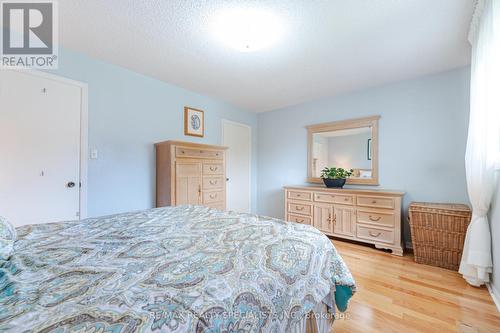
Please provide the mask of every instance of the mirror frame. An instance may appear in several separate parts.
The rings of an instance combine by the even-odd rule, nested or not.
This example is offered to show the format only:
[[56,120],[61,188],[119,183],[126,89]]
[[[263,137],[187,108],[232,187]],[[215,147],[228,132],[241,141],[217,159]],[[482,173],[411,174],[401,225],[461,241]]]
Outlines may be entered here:
[[355,185],[372,185],[376,186],[379,185],[379,161],[378,150],[379,136],[378,138],[379,129],[378,125],[380,116],[373,116],[369,117],[347,120],[325,123],[306,126],[308,134],[308,165],[307,182],[312,183],[324,183],[320,177],[312,177],[312,161],[313,139],[313,134],[318,133],[340,130],[353,129],[365,127],[372,127],[372,178],[368,179],[347,179],[346,184]]

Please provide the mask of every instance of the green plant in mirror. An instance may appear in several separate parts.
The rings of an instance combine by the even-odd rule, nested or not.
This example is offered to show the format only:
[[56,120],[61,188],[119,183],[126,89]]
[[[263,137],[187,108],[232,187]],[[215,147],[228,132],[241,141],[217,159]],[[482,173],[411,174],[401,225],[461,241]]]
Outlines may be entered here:
[[345,179],[349,177],[353,174],[354,170],[352,169],[348,170],[341,168],[332,167],[332,168],[325,167],[321,172],[321,178],[326,179]]

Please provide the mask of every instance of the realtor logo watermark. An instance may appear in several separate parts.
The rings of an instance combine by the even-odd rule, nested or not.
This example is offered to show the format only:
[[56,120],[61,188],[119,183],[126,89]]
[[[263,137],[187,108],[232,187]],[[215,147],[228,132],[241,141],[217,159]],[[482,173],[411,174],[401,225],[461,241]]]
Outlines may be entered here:
[[23,68],[56,69],[58,66],[58,13],[57,2],[53,1],[31,1],[27,2],[13,1],[1,1],[1,8],[2,27],[1,56],[1,61],[0,66],[10,68]]

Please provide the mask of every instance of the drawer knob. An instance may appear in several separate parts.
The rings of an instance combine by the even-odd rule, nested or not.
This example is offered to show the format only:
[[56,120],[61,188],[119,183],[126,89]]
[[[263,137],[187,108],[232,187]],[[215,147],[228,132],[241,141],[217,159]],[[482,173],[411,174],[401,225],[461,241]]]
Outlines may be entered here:
[[217,196],[217,194],[211,194],[209,195],[211,199],[215,199]]
[[216,185],[217,184],[217,180],[211,180],[208,182],[212,185]]
[[374,200],[373,199],[372,204],[376,204],[377,202],[378,201]]
[[373,233],[375,232],[369,231],[369,235],[373,237],[379,237],[381,234],[381,232]]
[[215,172],[213,171],[217,171],[218,167],[214,166],[216,167],[211,166],[209,167],[210,171]]
[[304,210],[304,207],[302,206],[303,207],[297,206],[296,205],[296,210],[300,211]]
[[303,223],[304,221],[304,219],[296,219],[296,222],[299,223]]
[[371,221],[376,222],[380,220],[382,218],[380,216],[375,218],[374,217],[370,215],[369,218]]
[[345,198],[344,201],[349,201],[349,198]]

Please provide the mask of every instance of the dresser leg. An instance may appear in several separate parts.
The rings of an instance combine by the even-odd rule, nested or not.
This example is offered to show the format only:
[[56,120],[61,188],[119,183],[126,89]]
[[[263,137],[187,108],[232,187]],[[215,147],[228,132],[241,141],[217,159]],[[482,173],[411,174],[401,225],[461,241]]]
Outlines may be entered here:
[[390,254],[397,256],[403,256],[403,251],[402,247],[392,247],[383,245],[375,244],[375,247],[378,249],[383,249],[390,250],[393,252]]
[[401,248],[391,248],[392,252],[392,255],[399,256],[403,256],[403,249]]

